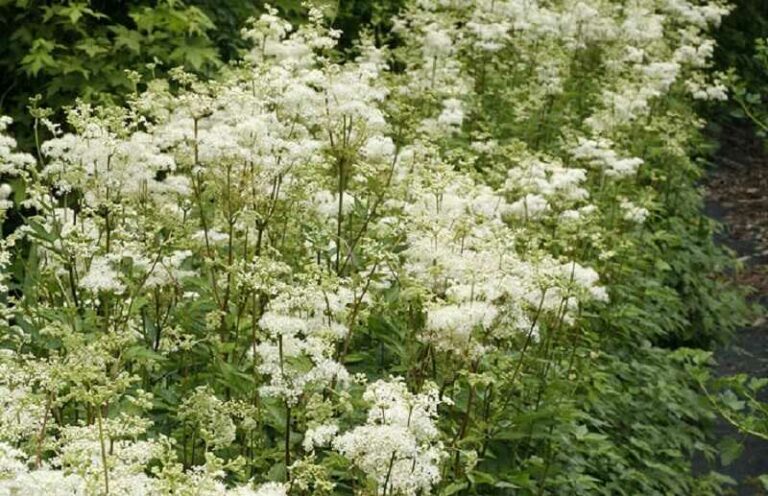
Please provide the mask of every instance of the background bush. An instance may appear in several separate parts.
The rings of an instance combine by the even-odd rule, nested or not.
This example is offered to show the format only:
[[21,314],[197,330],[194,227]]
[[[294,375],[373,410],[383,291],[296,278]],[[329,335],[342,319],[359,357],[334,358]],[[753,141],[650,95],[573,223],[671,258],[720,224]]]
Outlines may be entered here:
[[[124,103],[124,96],[135,89],[135,82],[125,71],[134,71],[145,78],[164,76],[170,68],[179,66],[205,77],[212,78],[223,64],[238,57],[247,45],[239,33],[247,20],[264,12],[263,0],[92,0],[0,0],[0,108],[3,114],[11,116],[17,124],[14,128],[24,148],[31,145],[29,106],[29,98],[42,94],[41,105],[59,110],[77,100],[100,103]],[[318,3],[332,20],[332,24],[343,32],[341,48],[350,47],[364,25],[381,38],[390,26],[392,18],[403,4],[403,0],[372,2],[368,0],[325,0]],[[270,2],[285,18],[296,24],[306,20],[306,9],[300,0],[277,0]]]

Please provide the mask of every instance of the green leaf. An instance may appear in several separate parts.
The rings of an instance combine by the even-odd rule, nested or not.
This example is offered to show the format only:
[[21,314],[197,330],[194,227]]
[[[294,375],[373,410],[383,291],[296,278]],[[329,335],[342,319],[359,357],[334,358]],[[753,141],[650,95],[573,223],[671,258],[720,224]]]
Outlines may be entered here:
[[723,438],[718,444],[718,447],[720,451],[720,459],[723,466],[729,466],[734,460],[738,459],[743,449],[743,444],[731,436]]
[[135,361],[142,363],[162,362],[168,360],[165,356],[150,349],[145,346],[139,345],[135,345],[126,349],[124,353],[124,359]]
[[278,462],[271,467],[267,475],[269,480],[277,481],[286,480],[287,474],[286,468],[284,462]]
[[768,492],[768,474],[764,474],[759,476],[758,475],[757,479],[762,485],[764,490]]
[[745,405],[745,401],[739,400],[735,393],[731,390],[728,390],[720,395],[721,400],[725,406],[734,411],[741,411]]
[[34,41],[30,50],[27,55],[22,58],[21,65],[24,71],[29,75],[36,76],[44,69],[53,69],[57,67],[57,63],[51,53],[55,48],[55,44],[48,40],[39,38]]
[[475,470],[467,474],[467,478],[474,484],[487,484],[491,485],[495,484],[498,480],[498,478],[492,474],[487,472],[483,472]]
[[203,39],[193,39],[178,46],[170,53],[170,58],[173,62],[185,64],[194,69],[200,69],[204,66],[212,63],[214,64],[218,63],[218,52]]
[[75,26],[83,16],[87,8],[86,4],[82,3],[73,3],[68,6],[61,9],[60,15],[68,17],[71,24]]
[[139,54],[141,52],[141,48],[143,37],[138,31],[128,29],[124,26],[111,26],[110,30],[115,34],[114,45],[113,44],[115,50],[125,49],[135,54]]
[[108,51],[104,44],[100,44],[98,39],[92,38],[86,38],[76,45],[74,46],[79,50],[85,52],[89,58],[93,58]]
[[466,482],[454,482],[447,486],[440,494],[443,496],[449,496],[457,493],[469,487],[469,484]]
[[239,391],[244,392],[248,391],[253,388],[254,382],[253,378],[251,375],[241,371],[237,368],[224,360],[218,360],[218,367],[221,374],[221,381],[222,385],[231,387]]

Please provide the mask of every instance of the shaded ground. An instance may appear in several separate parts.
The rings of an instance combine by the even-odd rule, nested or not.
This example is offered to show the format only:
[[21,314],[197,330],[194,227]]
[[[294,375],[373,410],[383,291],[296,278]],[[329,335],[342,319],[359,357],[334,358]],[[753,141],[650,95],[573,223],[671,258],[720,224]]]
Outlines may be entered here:
[[[715,158],[716,168],[708,175],[706,213],[724,224],[724,229],[718,240],[733,249],[744,265],[744,269],[733,276],[736,280],[755,289],[753,300],[768,306],[768,151],[748,126],[724,128],[720,136],[721,148]],[[757,377],[768,377],[768,324],[764,314],[749,327],[739,330],[729,346],[716,350],[717,375],[744,373]],[[714,469],[731,477],[739,483],[732,493],[741,496],[766,494],[754,477],[768,473],[768,442],[740,435],[736,430],[723,422],[716,430],[719,437],[733,436],[744,442],[744,448],[740,457],[727,466],[718,466]]]
[[721,236],[721,241],[735,250],[747,269],[737,276],[739,281],[755,288],[757,297],[768,298],[768,148],[757,138],[749,127],[729,127],[722,130],[720,137],[721,147],[715,158],[716,168],[710,172],[707,184],[707,210],[710,215],[724,223],[725,229]]

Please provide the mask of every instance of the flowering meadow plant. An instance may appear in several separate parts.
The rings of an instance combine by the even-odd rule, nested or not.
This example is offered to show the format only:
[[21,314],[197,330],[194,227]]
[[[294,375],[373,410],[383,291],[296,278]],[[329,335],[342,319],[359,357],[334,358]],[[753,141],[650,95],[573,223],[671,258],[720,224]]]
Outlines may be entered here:
[[688,458],[697,449],[711,454],[701,427],[711,417],[679,363],[686,358],[657,345],[716,333],[738,322],[738,311],[711,303],[724,289],[709,275],[723,259],[710,243],[710,227],[697,215],[696,166],[690,159],[702,123],[693,110],[695,100],[725,98],[723,87],[707,69],[714,44],[707,34],[729,10],[723,4],[675,0],[599,1],[415,0],[396,19],[389,44],[379,47],[365,34],[348,57],[335,50],[340,35],[312,8],[307,23],[294,27],[271,10],[242,29],[253,49],[210,82],[178,69],[166,80],[139,81],[127,107],[76,105],[64,123],[52,122],[47,111],[34,105],[36,155],[20,153],[0,120],[0,215],[13,212],[24,220],[1,241],[0,494],[250,495],[609,494],[706,494],[718,491],[717,475],[688,475]]

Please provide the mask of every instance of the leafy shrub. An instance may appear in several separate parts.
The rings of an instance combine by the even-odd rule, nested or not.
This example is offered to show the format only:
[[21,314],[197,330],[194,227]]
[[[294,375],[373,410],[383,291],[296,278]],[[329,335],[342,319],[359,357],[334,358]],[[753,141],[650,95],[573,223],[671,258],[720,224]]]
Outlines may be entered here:
[[736,3],[731,14],[727,17],[717,32],[717,45],[715,53],[715,61],[720,70],[729,72],[732,97],[729,101],[717,107],[711,116],[713,121],[720,125],[728,125],[737,122],[753,122],[756,133],[764,138],[768,129],[768,115],[765,111],[768,75],[768,14],[764,0],[750,0]]
[[[90,102],[123,104],[125,96],[134,91],[136,82],[126,71],[134,71],[146,78],[164,75],[168,69],[179,66],[210,78],[223,63],[238,58],[247,47],[239,33],[247,19],[264,11],[264,1],[163,0],[159,2],[136,0],[121,2],[58,0],[47,2],[29,2],[25,0],[6,0],[0,2],[0,43],[5,48],[0,56],[0,109],[24,125],[17,128],[27,146],[29,122],[27,107],[29,99],[40,93],[44,105],[55,109],[74,104],[76,99]],[[380,38],[403,2],[395,1],[384,4],[353,0],[319,2],[344,34],[343,46],[350,46],[363,26],[370,26]],[[306,8],[297,0],[279,0],[272,2],[290,22],[299,23],[306,21]]]
[[198,7],[174,0],[160,1],[156,5],[139,1],[114,3],[61,0],[50,2],[29,4],[25,1],[7,1],[0,3],[0,13],[3,51],[0,62],[4,92],[2,106],[19,118],[24,117],[28,99],[38,93],[44,96],[46,105],[57,109],[65,105],[71,105],[76,97],[89,101],[123,103],[122,97],[135,89],[136,81],[125,73],[129,69],[150,75],[159,62],[171,67],[178,65],[208,73],[222,63],[219,54],[209,35],[214,26],[210,17]]
[[1,241],[4,290],[0,384],[6,394],[0,429],[3,489],[118,494],[377,494],[717,494],[725,480],[714,472],[697,478],[688,469],[694,451],[712,455],[704,429],[715,415],[697,389],[702,363],[664,345],[709,343],[741,322],[740,296],[715,277],[729,259],[711,244],[712,225],[700,216],[700,195],[694,185],[701,120],[693,110],[693,99],[723,98],[723,86],[708,76],[710,30],[728,10],[718,3],[599,2],[440,1],[411,2],[393,23],[394,42],[379,47],[374,33],[364,33],[347,60],[336,51],[341,33],[328,27],[318,9],[297,30],[271,9],[244,29],[251,52],[209,81],[178,68],[129,95],[127,106],[80,104],[67,113],[67,132],[44,110],[35,108],[36,157],[16,152],[12,138],[3,137],[0,172],[14,179],[2,188],[3,207],[22,206],[25,224]]

